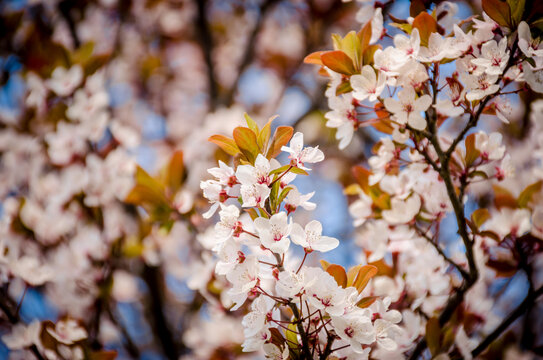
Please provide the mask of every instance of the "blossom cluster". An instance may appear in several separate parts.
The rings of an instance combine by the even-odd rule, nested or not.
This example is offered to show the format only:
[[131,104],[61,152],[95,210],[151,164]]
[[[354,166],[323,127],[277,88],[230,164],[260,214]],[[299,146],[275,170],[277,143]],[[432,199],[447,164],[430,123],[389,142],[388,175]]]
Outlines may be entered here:
[[[242,158],[234,168],[220,162],[218,167],[207,170],[215,178],[201,183],[204,195],[212,205],[208,217],[218,208],[220,220],[215,226],[215,240],[212,249],[218,259],[215,268],[216,275],[225,276],[230,286],[221,299],[222,303],[234,312],[244,306],[249,309],[242,321],[244,336],[243,351],[263,350],[268,358],[287,359],[293,354],[302,354],[303,358],[336,356],[355,359],[367,358],[373,345],[390,351],[398,348],[395,339],[401,332],[397,324],[402,320],[399,311],[389,309],[390,298],[365,297],[361,295],[370,278],[377,273],[377,268],[367,265],[354,267],[347,272],[341,266],[323,262],[323,268],[306,266],[306,258],[314,252],[329,252],[339,245],[338,239],[323,235],[323,227],[319,221],[313,220],[303,226],[293,220],[293,214],[300,208],[312,211],[317,205],[309,201],[314,193],[301,194],[293,182],[298,175],[307,175],[310,170],[307,166],[322,161],[325,155],[316,147],[304,147],[303,134],[298,132],[292,136],[292,128],[279,127],[267,151],[269,122],[262,130],[247,116],[248,129],[239,127],[234,130],[234,139],[211,139],[224,148],[235,143],[241,150]],[[278,149],[289,154],[289,164],[283,165],[275,158]],[[296,259],[294,245],[303,249],[303,260]],[[278,146],[290,140],[289,146]]]
[[[459,25],[454,19],[459,5],[443,1],[430,13],[423,11],[404,20],[392,17],[392,26],[399,29],[400,33],[389,36],[390,28],[383,25],[382,6],[367,1],[356,16],[363,26],[359,33],[352,31],[344,37],[333,35],[334,50],[316,52],[305,58],[307,63],[320,65],[330,80],[326,93],[330,110],[325,115],[328,127],[337,128],[336,136],[341,150],[348,147],[357,129],[370,126],[382,134],[367,161],[368,167],[355,165],[353,172],[357,182],[346,189],[347,194],[356,196],[349,209],[358,230],[356,242],[365,250],[361,260],[389,263],[387,257],[392,255],[393,262],[390,274],[376,277],[372,285],[376,294],[390,296],[397,306],[404,308],[405,330],[417,340],[422,312],[428,319],[451,306],[460,306],[450,301],[451,294],[457,293],[459,284],[465,288],[464,313],[479,317],[479,327],[471,327],[467,335],[459,321],[455,345],[465,358],[470,358],[477,342],[469,337],[493,328],[500,319],[490,311],[494,303],[487,286],[494,276],[504,276],[505,264],[527,272],[530,284],[534,286],[530,277],[535,266],[534,259],[540,251],[537,245],[541,220],[537,204],[541,187],[540,178],[529,175],[519,187],[518,198],[497,184],[489,193],[495,198],[491,209],[480,208],[473,213],[470,220],[464,220],[466,203],[475,199],[470,193],[481,195],[484,183],[514,182],[515,166],[499,132],[487,132],[483,127],[473,131],[483,115],[493,115],[507,126],[514,117],[512,97],[527,88],[541,93],[540,64],[543,59],[538,40],[532,36],[532,27],[520,16],[505,19],[499,15],[523,6],[509,3],[501,9],[492,1],[483,2],[483,16],[462,21]],[[451,213],[455,215],[463,250],[448,251],[440,242],[445,222]],[[451,344],[431,344],[433,356],[450,352]],[[391,37],[393,44],[384,48],[378,43],[386,36]],[[396,351],[398,356],[410,348],[411,344]],[[448,320],[442,313],[439,321],[446,324]],[[542,119],[534,115],[534,127]],[[394,356],[380,352],[380,356]]]

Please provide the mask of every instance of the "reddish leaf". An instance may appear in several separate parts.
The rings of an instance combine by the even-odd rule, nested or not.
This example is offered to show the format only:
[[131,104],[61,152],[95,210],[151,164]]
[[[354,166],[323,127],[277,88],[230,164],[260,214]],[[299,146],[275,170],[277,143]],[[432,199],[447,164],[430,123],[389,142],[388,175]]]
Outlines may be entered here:
[[184,175],[184,171],[183,152],[181,151],[176,151],[172,156],[168,165],[166,174],[166,178],[164,182],[172,191],[174,193],[181,187],[183,180]]
[[421,45],[426,46],[428,45],[428,41],[431,33],[437,32],[437,23],[435,19],[431,15],[426,12],[422,12],[414,18],[412,26],[418,29],[421,41]]
[[410,16],[414,18],[418,15],[423,12],[426,12],[426,8],[423,0],[411,0],[410,9]]
[[499,209],[503,207],[513,208],[513,209],[518,207],[517,201],[513,195],[506,189],[498,185],[493,185],[494,195],[494,202],[495,206]]
[[510,7],[506,2],[498,0],[482,0],[482,6],[485,13],[493,20],[501,26],[508,27],[510,23],[511,15]]
[[352,173],[357,182],[365,193],[368,194],[370,186],[369,185],[369,176],[371,175],[371,171],[361,166],[354,166],[352,169]]
[[352,60],[349,56],[342,51],[338,50],[325,52],[321,55],[321,59],[324,65],[336,72],[346,75],[351,75],[357,72]]
[[321,59],[321,55],[328,51],[316,51],[318,52],[314,52],[308,55],[304,58],[304,63],[310,64],[314,64],[322,66],[324,66],[324,65]]
[[276,130],[273,137],[272,142],[268,150],[267,154],[267,158],[270,159],[276,157],[281,151],[281,147],[287,145],[292,137],[293,133],[293,128],[288,126],[279,126]]
[[350,268],[347,273],[347,286],[352,286],[356,277],[357,276],[360,269],[361,267],[362,269],[362,265],[357,265]]
[[475,147],[475,134],[471,134],[467,136],[465,140],[466,154],[465,162],[467,167],[471,166],[474,162],[479,156],[480,155],[480,151]]
[[378,271],[377,267],[376,267],[372,265],[366,265],[362,267],[361,267],[355,280],[353,284],[353,285],[358,291],[360,293],[362,292],[368,283],[371,278],[376,275]]
[[363,52],[368,48],[372,34],[371,21],[370,21],[360,30],[358,34],[357,34],[360,41],[360,47],[362,52]]
[[347,283],[347,275],[344,268],[342,266],[334,264],[330,264],[326,270],[326,272],[333,276],[338,285],[344,288],[346,287]]

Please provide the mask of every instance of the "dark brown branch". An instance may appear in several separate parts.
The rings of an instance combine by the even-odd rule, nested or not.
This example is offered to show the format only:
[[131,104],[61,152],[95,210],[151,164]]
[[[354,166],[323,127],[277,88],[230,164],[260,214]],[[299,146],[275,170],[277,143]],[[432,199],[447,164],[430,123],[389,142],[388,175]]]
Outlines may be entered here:
[[[4,313],[8,319],[10,323],[15,325],[21,321],[19,314],[17,310],[17,304],[8,296],[7,291],[7,287],[3,288],[0,294],[0,308]],[[34,343],[29,348],[30,350],[38,360],[45,360]]]
[[482,353],[490,344],[494,341],[519,317],[526,312],[528,308],[532,306],[539,296],[543,295],[543,287],[541,287],[535,291],[529,293],[528,295],[520,305],[502,321],[502,323],[483,340],[472,352],[473,357],[475,357]]
[[[291,301],[288,304],[289,308],[291,309],[296,320],[296,324],[298,332],[300,335],[302,342],[302,355],[301,359],[312,359],[311,352],[309,348],[309,340],[305,330],[303,326],[301,317],[297,305]],[[282,260],[279,254],[274,254],[278,265],[278,269],[281,271],[285,270],[282,264]]]
[[110,320],[117,326],[124,338],[123,345],[132,358],[139,359],[140,357],[140,352],[138,348],[134,343],[130,335],[124,326],[117,318],[113,312],[111,308],[110,304],[106,304],[105,310]]
[[209,101],[210,111],[214,111],[218,103],[218,88],[215,73],[212,55],[213,47],[213,41],[209,26],[207,19],[207,14],[206,10],[207,0],[195,0],[198,11],[196,25],[201,38],[200,43],[203,52],[204,58],[207,68],[208,83]]
[[238,88],[239,82],[244,71],[248,67],[252,61],[256,50],[256,40],[259,33],[262,28],[266,14],[270,10],[274,4],[279,2],[279,0],[264,0],[258,12],[256,24],[249,37],[245,50],[238,68],[236,78],[228,92],[225,96],[224,104],[228,106],[232,105],[234,98],[234,96]]
[[163,311],[164,304],[163,283],[163,277],[160,268],[146,265],[143,272],[143,278],[147,285],[150,297],[150,309],[154,331],[162,347],[163,352],[166,357],[171,360],[176,360],[180,356],[172,334]]
[[66,22],[75,48],[79,48],[81,43],[79,38],[77,32],[76,26],[71,14],[72,8],[74,2],[69,0],[64,0],[58,3],[58,9],[63,18]]

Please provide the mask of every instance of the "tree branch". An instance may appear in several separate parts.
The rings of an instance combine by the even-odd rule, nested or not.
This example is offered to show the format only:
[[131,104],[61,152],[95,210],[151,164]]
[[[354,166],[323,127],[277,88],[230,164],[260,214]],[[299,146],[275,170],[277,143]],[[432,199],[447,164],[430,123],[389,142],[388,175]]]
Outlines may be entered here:
[[[0,308],[4,313],[8,319],[9,322],[14,325],[21,321],[19,313],[17,311],[17,304],[8,296],[7,291],[7,287],[1,290],[0,299]],[[34,343],[29,348],[30,350],[38,360],[45,360]]]
[[208,22],[206,10],[207,0],[195,0],[197,6],[198,12],[196,23],[201,39],[200,43],[203,51],[204,58],[207,68],[208,83],[209,101],[210,111],[214,111],[218,103],[218,89],[212,56],[213,45],[213,41]]
[[535,291],[529,293],[522,303],[506,318],[502,322],[497,328],[493,331],[472,351],[472,355],[475,357],[482,353],[486,348],[502,334],[505,330],[533,304],[537,299],[537,298],[543,294],[543,287],[541,287]]
[[159,267],[155,267],[146,265],[143,272],[143,278],[148,287],[150,296],[150,309],[152,316],[152,321],[155,333],[162,347],[165,356],[170,360],[177,360],[179,356],[178,350],[171,331],[168,325],[163,309],[163,278]]
[[241,61],[238,67],[236,78],[231,87],[225,96],[224,100],[224,104],[228,106],[232,105],[237,88],[238,88],[239,82],[244,71],[252,61],[256,47],[256,39],[263,25],[266,14],[272,7],[276,3],[280,0],[265,0],[260,7],[257,17],[256,24],[250,35]]

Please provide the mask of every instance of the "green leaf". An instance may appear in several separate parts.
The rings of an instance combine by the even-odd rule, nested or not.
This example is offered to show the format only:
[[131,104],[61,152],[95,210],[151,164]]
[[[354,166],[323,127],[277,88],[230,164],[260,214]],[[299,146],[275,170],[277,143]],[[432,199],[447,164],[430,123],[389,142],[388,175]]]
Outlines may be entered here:
[[71,56],[71,60],[73,64],[84,64],[88,61],[89,61],[93,53],[94,47],[94,42],[90,41],[89,41],[80,46]]
[[271,189],[269,198],[270,200],[270,205],[271,209],[276,209],[280,203],[277,202],[278,195],[280,184],[280,182],[279,181],[274,183]]
[[342,51],[338,50],[326,52],[321,55],[321,59],[324,65],[334,71],[345,75],[349,75],[356,74],[357,71],[350,57]]
[[505,27],[509,27],[510,23],[511,15],[511,11],[509,6],[507,2],[502,1],[498,0],[482,0],[482,6],[485,13],[493,20],[500,25]]
[[426,327],[426,338],[428,346],[432,355],[435,356],[439,354],[440,348],[440,342],[441,328],[437,317],[433,317],[427,320]]
[[285,165],[273,170],[268,174],[271,175],[280,174],[286,171],[290,166],[291,165]]
[[251,164],[253,164],[259,152],[256,135],[253,131],[248,128],[244,127],[235,127],[233,134],[234,140],[236,144],[242,153]]
[[273,121],[278,116],[272,116],[260,131],[258,134],[257,143],[262,152],[264,152],[268,145],[269,140],[271,135],[271,125]]
[[280,194],[278,198],[277,204],[280,205],[284,199],[285,199],[288,194],[293,188],[291,187],[285,187]]
[[269,159],[276,157],[281,151],[281,147],[287,145],[292,137],[293,133],[293,128],[288,126],[279,126],[276,130],[272,139],[272,141],[267,153],[266,157]]
[[207,140],[214,143],[217,145],[224,151],[228,154],[232,156],[234,156],[241,152],[240,151],[240,150],[233,139],[227,137],[222,135],[213,135]]
[[476,170],[478,171],[473,171],[469,173],[468,177],[470,178],[481,177],[485,179],[488,179],[488,174],[485,172],[481,170]]
[[509,6],[511,14],[511,22],[512,20],[511,26],[512,28],[516,28],[523,18],[525,7],[525,0],[507,0],[507,3]]
[[357,71],[360,71],[361,67],[362,53],[361,42],[355,31],[351,31],[343,38],[342,42],[342,46],[341,50],[345,53],[353,60],[354,66]]
[[490,217],[490,212],[485,208],[479,208],[472,213],[471,217],[472,221],[476,226],[478,228],[480,228],[491,216]]
[[347,79],[343,79],[341,83],[337,86],[336,91],[336,96],[338,96],[342,94],[348,93],[353,91],[349,80]]
[[156,205],[165,204],[168,202],[164,194],[165,190],[163,185],[158,181],[152,177],[144,170],[139,166],[137,166],[135,176],[135,182],[136,184],[125,199],[125,202],[136,205],[141,205],[148,203]]
[[528,186],[522,191],[517,200],[518,205],[520,208],[524,208],[528,206],[528,204],[532,201],[533,195],[541,191],[542,186],[543,182],[540,180]]
[[297,167],[293,167],[290,171],[291,172],[298,175],[309,175],[307,171],[304,170]]
[[381,49],[380,45],[375,44],[369,46],[365,49],[363,53],[363,57],[362,61],[364,65],[370,65],[374,63],[374,56],[375,52],[379,49]]
[[362,298],[360,301],[358,301],[356,305],[361,308],[366,308],[370,306],[378,299],[379,299],[379,296],[370,296]]
[[287,330],[285,332],[287,342],[289,349],[295,353],[297,356],[299,353],[299,349],[297,331],[297,326],[295,323],[291,323],[287,326]]
[[260,131],[258,126],[256,122],[246,113],[244,113],[244,117],[249,128],[250,129],[256,134],[259,134]]

